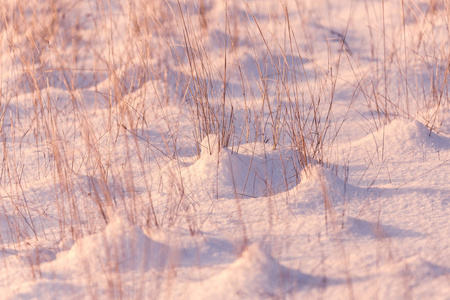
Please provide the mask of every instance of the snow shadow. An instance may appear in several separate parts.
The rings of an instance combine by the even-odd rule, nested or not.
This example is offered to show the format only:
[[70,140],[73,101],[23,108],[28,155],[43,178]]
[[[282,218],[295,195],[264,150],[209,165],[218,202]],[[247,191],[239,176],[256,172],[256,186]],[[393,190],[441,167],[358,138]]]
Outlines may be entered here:
[[9,257],[11,256],[15,256],[19,254],[19,251],[13,249],[5,248],[1,248],[0,251],[0,257],[4,259]]
[[235,250],[235,245],[231,241],[224,239],[210,236],[206,236],[200,241],[195,242],[195,245],[181,248],[179,254],[180,256],[178,265],[183,267],[202,266],[210,266],[221,265],[226,263],[230,263],[233,261]]
[[35,90],[39,90],[51,87],[64,90],[79,89],[87,89],[93,87],[108,78],[107,71],[102,71],[84,70],[80,71],[64,70],[45,70],[42,68],[38,68],[33,71],[26,73],[25,72],[16,79],[15,83],[17,87],[27,92],[31,92]]
[[377,239],[382,239],[390,237],[402,238],[413,237],[422,237],[424,234],[411,230],[407,230],[399,228],[395,226],[389,225],[384,225],[378,222],[373,222],[353,217],[347,217],[346,221],[344,225],[349,233],[354,236],[367,237]]
[[37,246],[37,247],[27,250],[24,255],[21,255],[21,260],[26,263],[32,266],[36,266],[45,263],[53,261],[57,258],[57,250],[52,248],[42,247]]

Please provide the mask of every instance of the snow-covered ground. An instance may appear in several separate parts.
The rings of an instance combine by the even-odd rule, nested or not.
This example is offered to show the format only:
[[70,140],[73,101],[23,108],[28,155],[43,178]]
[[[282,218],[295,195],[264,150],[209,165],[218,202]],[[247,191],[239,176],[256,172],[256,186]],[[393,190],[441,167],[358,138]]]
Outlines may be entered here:
[[450,5],[444,0],[273,1],[269,0],[190,1],[140,0],[34,1],[0,0],[0,128],[2,161],[0,171],[0,299],[450,299],[450,103],[449,96],[450,56]]

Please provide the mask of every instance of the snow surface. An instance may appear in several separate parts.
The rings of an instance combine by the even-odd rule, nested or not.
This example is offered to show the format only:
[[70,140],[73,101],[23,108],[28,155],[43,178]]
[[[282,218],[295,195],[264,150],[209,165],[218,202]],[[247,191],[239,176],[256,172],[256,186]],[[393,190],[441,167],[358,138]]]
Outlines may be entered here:
[[[0,113],[2,161],[0,172],[0,294],[2,299],[420,299],[450,299],[450,176],[449,25],[450,5],[445,1],[414,0],[410,1],[207,1],[36,1],[27,4],[13,0],[0,0]],[[302,125],[309,134],[304,144],[294,143]],[[300,155],[301,144],[309,150],[307,157]],[[323,144],[316,143],[322,134]]]

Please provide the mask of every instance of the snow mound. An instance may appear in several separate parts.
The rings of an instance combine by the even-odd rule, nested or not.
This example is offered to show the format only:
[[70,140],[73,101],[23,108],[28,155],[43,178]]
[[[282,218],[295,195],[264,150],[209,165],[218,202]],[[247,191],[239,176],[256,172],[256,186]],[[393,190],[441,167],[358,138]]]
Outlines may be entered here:
[[61,253],[58,258],[59,262],[73,268],[88,267],[92,270],[96,270],[100,272],[109,271],[129,272],[130,271],[146,271],[152,268],[160,269],[164,267],[168,259],[168,247],[149,238],[139,227],[132,224],[125,218],[116,214],[112,217],[110,222],[103,231],[83,238],[77,241],[69,251]]
[[216,298],[214,299],[225,298],[229,299],[238,297],[240,298],[272,298],[281,297],[287,293],[312,283],[313,277],[294,270],[289,269],[281,265],[272,257],[268,254],[257,244],[253,244],[248,247],[236,261],[223,271],[205,281],[202,285],[206,289],[204,294],[199,298],[208,299]]
[[[217,135],[209,135],[201,144],[202,150],[200,158],[190,166],[181,168],[178,187],[185,194],[203,197],[217,196],[222,198],[247,197],[258,197],[272,195],[289,190],[296,185],[295,168],[292,158],[295,154],[290,150],[282,152],[278,150],[266,149],[270,146],[259,143],[241,145],[238,153],[226,147],[219,148]],[[174,172],[165,172],[171,176],[164,181],[170,184],[165,184],[166,188],[174,191],[169,182],[174,182]]]
[[439,135],[431,131],[420,122],[402,119],[397,119],[388,124],[384,128],[365,137],[358,141],[352,146],[363,153],[368,149],[370,154],[374,150],[381,154],[384,146],[384,154],[391,156],[413,156],[411,157],[422,156],[430,152],[437,152],[443,150],[448,150],[450,147],[450,139]]
[[327,199],[328,204],[334,207],[334,206],[343,205],[345,201],[348,201],[365,194],[365,190],[351,184],[344,179],[340,178],[334,171],[320,165],[316,165],[304,170],[302,170],[301,176],[301,183],[295,188],[295,197],[291,197],[294,201],[291,206],[294,210],[298,210],[299,213],[306,213],[311,210],[320,209],[321,211],[324,204],[324,199]]
[[216,156],[219,152],[219,138],[218,136],[214,134],[210,134],[203,139],[201,143],[201,155],[202,157],[215,154]]

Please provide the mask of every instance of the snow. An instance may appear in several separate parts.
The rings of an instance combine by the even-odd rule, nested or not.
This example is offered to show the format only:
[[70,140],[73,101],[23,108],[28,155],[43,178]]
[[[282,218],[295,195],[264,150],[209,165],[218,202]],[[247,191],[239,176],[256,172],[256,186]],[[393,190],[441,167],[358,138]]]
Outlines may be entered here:
[[[194,286],[192,289],[194,294],[199,290],[203,290],[204,294],[199,297],[207,300],[217,297],[223,297],[223,295],[239,295],[245,298],[250,298],[254,297],[261,298],[272,298],[281,296],[296,289],[300,289],[312,284],[317,284],[319,280],[295,270],[289,269],[281,265],[256,244],[252,244],[244,250],[240,257],[223,271],[200,283],[200,287]],[[219,287],[216,283],[220,283]]]
[[35,1],[27,4],[12,0],[0,0],[0,135],[2,160],[0,170],[0,294],[2,299],[424,299],[450,299],[450,197],[449,4],[444,1],[267,1],[121,1]]

